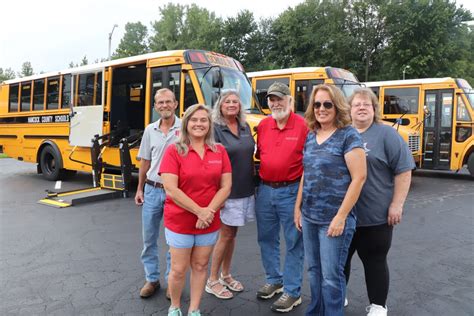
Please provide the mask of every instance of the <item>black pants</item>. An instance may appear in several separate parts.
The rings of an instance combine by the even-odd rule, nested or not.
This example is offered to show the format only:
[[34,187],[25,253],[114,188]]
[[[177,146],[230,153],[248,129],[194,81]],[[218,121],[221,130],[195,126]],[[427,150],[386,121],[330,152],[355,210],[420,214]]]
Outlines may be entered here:
[[387,255],[391,246],[393,226],[386,224],[381,225],[365,227],[357,227],[357,228],[351,243],[344,271],[346,278],[348,284],[350,273],[352,257],[356,250],[363,264],[365,273],[365,278],[368,295],[370,303],[385,306],[389,287],[389,270],[387,262]]

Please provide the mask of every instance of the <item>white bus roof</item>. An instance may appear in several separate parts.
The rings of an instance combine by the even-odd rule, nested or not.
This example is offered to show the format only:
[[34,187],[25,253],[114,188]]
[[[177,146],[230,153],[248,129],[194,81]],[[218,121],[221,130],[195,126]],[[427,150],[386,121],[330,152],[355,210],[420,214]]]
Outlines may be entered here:
[[411,85],[424,84],[447,83],[452,83],[454,82],[454,78],[449,77],[446,77],[442,78],[427,78],[417,79],[399,80],[383,81],[365,82],[361,84],[365,84],[368,87],[389,86],[400,85]]
[[260,76],[282,75],[292,73],[301,73],[314,72],[319,71],[326,68],[327,67],[300,67],[296,68],[289,68],[273,70],[269,70],[252,72],[248,72],[247,75],[250,78]]
[[107,61],[78,67],[70,68],[59,71],[38,74],[26,77],[12,79],[2,82],[5,84],[11,84],[19,82],[32,80],[64,74],[73,73],[79,73],[86,72],[97,69],[124,64],[130,64],[155,58],[163,57],[172,56],[179,53],[183,53],[185,50],[173,50],[171,51],[153,52],[151,53],[128,57]]

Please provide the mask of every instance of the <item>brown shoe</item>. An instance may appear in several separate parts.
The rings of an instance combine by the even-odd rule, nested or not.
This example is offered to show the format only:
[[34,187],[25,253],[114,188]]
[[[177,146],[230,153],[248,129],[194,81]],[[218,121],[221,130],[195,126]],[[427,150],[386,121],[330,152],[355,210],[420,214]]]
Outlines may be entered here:
[[140,291],[140,297],[143,298],[147,298],[151,296],[160,288],[160,284],[159,281],[155,282],[151,282],[147,281],[146,282]]
[[168,286],[166,290],[166,299],[171,300],[169,286]]

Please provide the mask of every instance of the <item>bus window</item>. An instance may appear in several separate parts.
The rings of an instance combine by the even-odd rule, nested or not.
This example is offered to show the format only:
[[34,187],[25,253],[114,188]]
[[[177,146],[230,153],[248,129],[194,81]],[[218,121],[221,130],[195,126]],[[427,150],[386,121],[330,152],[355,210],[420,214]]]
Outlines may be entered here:
[[386,88],[384,93],[384,114],[417,114],[418,112],[419,88]]
[[34,80],[33,99],[33,110],[35,111],[40,110],[44,110],[44,92],[45,82],[44,78],[39,80]]
[[380,87],[371,87],[371,89],[377,98],[379,98]]
[[17,112],[18,110],[18,99],[19,85],[17,84],[15,84],[10,86],[9,99],[9,112]]
[[310,96],[314,87],[320,84],[324,83],[324,80],[295,80],[295,110],[298,112],[305,112],[309,102]]
[[185,112],[189,106],[199,103],[190,77],[188,73],[186,73],[185,78],[185,87],[184,104],[183,108]]
[[[168,69],[169,73],[169,89],[173,91],[177,100],[180,100],[180,77],[181,73],[180,72],[180,68],[173,67],[169,67]],[[176,111],[179,111],[178,107]]]
[[98,105],[102,104],[102,76],[101,72],[97,73],[88,73],[84,74],[76,75],[76,80],[78,80],[77,86],[78,88],[76,101],[74,106],[83,106]]
[[63,76],[62,81],[61,104],[61,108],[67,108],[72,104],[71,95],[71,76],[72,75],[68,74]]
[[459,94],[457,97],[457,110],[456,119],[459,121],[466,121],[470,122],[471,120],[471,118],[462,97]]
[[49,78],[48,81],[47,86],[47,90],[46,109],[49,110],[54,109],[58,109],[59,103],[59,77],[55,77],[53,78]]
[[25,83],[27,82],[21,84],[21,106],[20,110],[23,111],[30,111],[31,107],[31,82]]
[[290,83],[290,79],[289,77],[285,77],[283,78],[261,79],[262,80],[257,79],[256,82],[256,91],[257,98],[260,104],[264,109],[268,109],[267,99],[266,97],[267,91],[271,84],[275,82],[280,82],[288,86],[290,86],[289,81]]
[[443,93],[442,96],[442,104],[441,123],[441,127],[446,127],[451,128],[452,116],[452,107],[453,101],[452,94],[450,93]]
[[[152,69],[152,87],[151,100],[150,104],[154,107],[154,96],[157,90],[163,88],[167,88],[174,92],[177,100],[179,101],[180,93],[180,80],[181,66],[170,66],[168,67],[157,67]],[[151,113],[151,122],[155,122],[160,118],[157,112],[152,110]],[[179,105],[176,110],[176,114],[179,114]]]
[[98,72],[97,74],[96,72],[95,84],[94,95],[95,105],[102,105],[102,72]]

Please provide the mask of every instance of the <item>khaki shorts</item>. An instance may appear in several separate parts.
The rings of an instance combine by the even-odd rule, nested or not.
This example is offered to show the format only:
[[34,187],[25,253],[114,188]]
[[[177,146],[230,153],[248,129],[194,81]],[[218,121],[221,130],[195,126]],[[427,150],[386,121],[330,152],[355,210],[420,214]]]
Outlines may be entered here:
[[221,222],[229,226],[244,226],[248,222],[255,220],[255,196],[253,195],[245,198],[228,199],[225,203],[224,207],[221,209],[220,214]]

